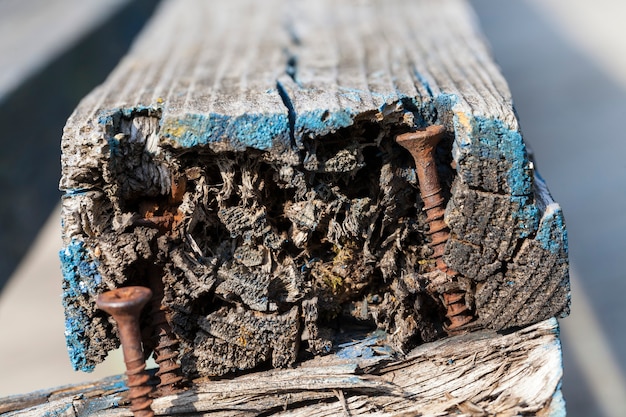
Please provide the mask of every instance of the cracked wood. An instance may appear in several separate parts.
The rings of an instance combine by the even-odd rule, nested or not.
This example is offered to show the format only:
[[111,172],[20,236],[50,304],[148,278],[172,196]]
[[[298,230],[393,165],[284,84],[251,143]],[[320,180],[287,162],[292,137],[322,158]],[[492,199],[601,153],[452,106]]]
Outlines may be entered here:
[[[445,312],[439,297],[453,285],[461,287],[476,318],[472,327],[501,330],[568,314],[569,294],[566,232],[561,209],[551,198],[527,154],[505,81],[492,60],[466,4],[459,0],[309,2],[297,0],[207,2],[200,0],[166,1],[125,58],[103,84],[83,100],[68,121],[62,141],[63,239],[62,261],[68,349],[74,368],[89,371],[117,344],[112,323],[94,308],[95,296],[112,287],[149,284],[151,274],[157,273],[165,286],[163,300],[173,332],[180,343],[180,359],[188,376],[218,375],[267,365],[286,366],[336,350],[345,329],[384,330],[387,344],[398,356],[420,344],[445,336]],[[443,259],[464,277],[456,282],[442,282],[431,275],[423,206],[411,158],[394,140],[395,135],[432,124],[444,125],[448,134],[437,149],[436,160],[447,203],[445,218],[451,233]],[[151,318],[143,317],[148,334]]]

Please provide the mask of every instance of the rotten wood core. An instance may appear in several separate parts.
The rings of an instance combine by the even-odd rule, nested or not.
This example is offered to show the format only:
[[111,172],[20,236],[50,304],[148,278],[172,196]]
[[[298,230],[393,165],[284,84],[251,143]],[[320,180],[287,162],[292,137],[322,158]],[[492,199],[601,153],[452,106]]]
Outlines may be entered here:
[[[399,129],[366,123],[340,130],[321,140],[306,140],[301,151],[281,160],[263,151],[188,153],[167,148],[159,158],[146,159],[145,144],[158,123],[146,114],[119,121],[116,154],[107,173],[116,191],[108,204],[127,221],[100,234],[95,250],[115,285],[147,285],[154,289],[162,282],[163,303],[169,310],[169,321],[180,343],[184,372],[189,375],[217,375],[270,363],[275,367],[292,365],[300,357],[331,352],[334,334],[349,326],[384,329],[389,335],[389,343],[401,352],[444,335],[445,311],[437,292],[426,290],[428,280],[419,273],[433,269],[425,233],[428,229],[410,154],[393,141]],[[448,192],[455,177],[451,155],[452,137],[445,138],[437,153],[439,175]],[[156,179],[170,178],[171,191],[165,194],[149,178],[156,171]],[[147,350],[154,349],[155,342],[146,337]]]

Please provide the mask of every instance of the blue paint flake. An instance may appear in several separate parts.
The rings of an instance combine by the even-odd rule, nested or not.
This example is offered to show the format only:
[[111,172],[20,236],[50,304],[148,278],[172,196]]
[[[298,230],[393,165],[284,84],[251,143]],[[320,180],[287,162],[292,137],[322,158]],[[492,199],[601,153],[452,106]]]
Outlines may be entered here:
[[86,349],[87,340],[85,330],[89,325],[89,313],[86,309],[75,302],[79,297],[95,297],[97,287],[102,283],[102,278],[98,270],[98,262],[92,259],[87,249],[82,241],[74,239],[59,252],[63,277],[63,304],[65,311],[65,331],[66,343],[71,362],[74,369],[89,372],[93,371],[95,365],[87,358]]
[[535,239],[540,242],[543,248],[555,254],[563,251],[566,255],[568,252],[568,236],[562,211],[559,205],[555,203],[551,203],[547,208],[541,220]]
[[68,402],[70,403],[63,404],[59,407],[55,409],[48,411],[46,411],[43,415],[42,413],[42,417],[56,417],[66,415],[66,413],[69,409],[73,407],[73,402]]
[[386,332],[377,329],[364,339],[354,341],[342,344],[338,346],[337,357],[344,359],[355,359],[359,358],[364,359],[369,359],[378,356],[389,356],[393,354],[392,349],[388,346],[382,345],[386,338]]
[[173,141],[183,148],[190,148],[198,146],[221,143],[228,144],[235,150],[243,151],[247,148],[253,148],[261,150],[267,150],[276,145],[288,146],[289,142],[289,123],[287,114],[246,114],[236,117],[227,116],[212,113],[208,115],[194,114],[187,114],[183,116],[165,120],[161,128],[161,135]]
[[296,115],[295,131],[303,135],[318,136],[323,136],[336,131],[338,129],[347,127],[353,124],[353,119],[355,115],[350,107],[331,111],[326,109],[319,109],[302,113]]
[[510,199],[519,209],[512,213],[512,218],[515,223],[515,229],[519,238],[525,238],[535,234],[539,225],[540,215],[538,207],[534,204],[532,196],[511,196]]
[[530,195],[532,186],[530,167],[525,145],[519,131],[510,129],[500,120],[476,116],[467,116],[471,122],[471,132],[469,132],[469,142],[460,146],[470,154],[485,159],[506,160],[511,166],[506,179],[506,185],[510,194],[515,196]]

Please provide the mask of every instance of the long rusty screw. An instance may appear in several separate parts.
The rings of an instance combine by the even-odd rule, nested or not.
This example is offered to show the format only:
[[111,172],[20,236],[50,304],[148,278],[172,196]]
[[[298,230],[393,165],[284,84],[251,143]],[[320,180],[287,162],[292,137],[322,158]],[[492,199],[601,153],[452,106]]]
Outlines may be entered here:
[[152,319],[153,336],[155,344],[154,349],[154,353],[155,361],[159,368],[155,375],[160,379],[157,388],[158,394],[167,395],[177,392],[183,382],[180,366],[177,362],[178,352],[178,342],[167,319],[167,309],[162,303],[164,295],[164,285],[157,267],[153,267],[149,269],[149,281],[154,294],[151,300],[150,307],[150,315]]
[[128,380],[127,384],[129,388],[129,398],[131,402],[131,410],[135,417],[153,417],[154,413],[151,408],[152,400],[149,396],[153,389],[148,383],[150,377],[145,369],[146,365],[142,348],[139,318],[142,309],[152,296],[152,292],[149,288],[136,286],[120,288],[100,294],[96,301],[97,307],[111,315],[117,321],[119,337],[122,347]]
[[[396,142],[410,152],[413,158],[420,188],[420,194],[423,201],[429,227],[430,241],[429,245],[433,252],[432,258],[435,262],[436,268],[452,277],[458,276],[457,272],[450,269],[443,260],[445,245],[450,236],[450,231],[444,220],[445,207],[434,154],[437,145],[445,134],[445,127],[434,125],[411,132],[401,134],[396,137]],[[473,320],[473,316],[465,303],[465,293],[460,290],[443,292],[443,298],[447,311],[446,316],[451,323],[445,329],[451,334],[459,331],[461,327]]]

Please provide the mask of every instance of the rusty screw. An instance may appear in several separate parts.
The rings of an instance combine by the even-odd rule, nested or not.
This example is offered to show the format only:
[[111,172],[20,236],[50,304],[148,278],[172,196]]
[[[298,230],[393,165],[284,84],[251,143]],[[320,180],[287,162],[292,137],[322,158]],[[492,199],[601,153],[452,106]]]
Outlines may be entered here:
[[[434,154],[437,145],[445,134],[445,127],[435,125],[396,136],[396,142],[410,152],[414,160],[420,189],[420,194],[423,201],[429,227],[430,245],[433,252],[432,258],[435,262],[436,268],[445,273],[452,278],[457,277],[458,273],[450,269],[443,260],[445,245],[450,236],[450,231],[444,220],[445,207]],[[460,290],[443,292],[443,298],[447,311],[446,316],[451,323],[445,329],[451,334],[460,331],[463,326],[473,320],[473,316],[465,303],[465,293]]]
[[117,321],[119,337],[122,347],[128,380],[129,396],[131,403],[131,410],[135,417],[154,417],[151,407],[152,400],[149,396],[153,389],[148,383],[150,377],[145,369],[146,365],[142,348],[139,318],[142,309],[152,296],[152,292],[149,288],[136,286],[120,288],[100,294],[96,301],[97,307],[111,315]]
[[159,368],[156,375],[159,379],[157,390],[160,395],[169,395],[174,393],[179,390],[184,382],[181,373],[180,366],[177,362],[178,352],[178,342],[174,334],[167,318],[167,308],[162,304],[164,295],[164,285],[160,274],[155,266],[148,267],[149,282],[154,294],[150,304],[150,316],[152,319],[152,331],[155,344],[154,349],[155,361]]

